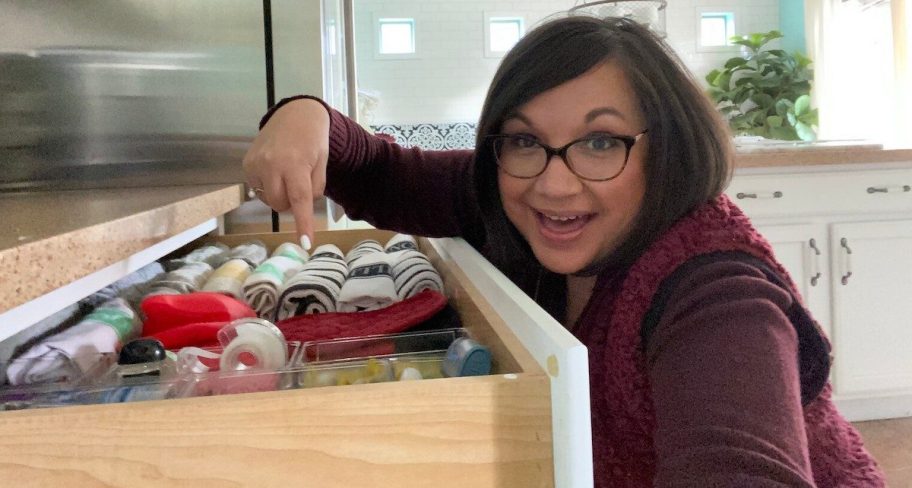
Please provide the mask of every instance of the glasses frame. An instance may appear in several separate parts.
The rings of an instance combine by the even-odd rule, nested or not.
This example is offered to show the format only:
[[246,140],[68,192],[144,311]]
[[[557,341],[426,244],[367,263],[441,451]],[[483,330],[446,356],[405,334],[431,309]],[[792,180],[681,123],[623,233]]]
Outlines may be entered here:
[[[526,179],[536,178],[546,171],[554,156],[558,156],[572,173],[580,179],[588,181],[607,181],[617,178],[626,167],[632,147],[647,133],[649,129],[645,129],[641,132],[633,136],[609,134],[606,136],[621,141],[625,146],[625,156],[623,164],[617,173],[607,178],[591,178],[583,176],[577,173],[567,156],[568,149],[577,143],[593,139],[592,134],[572,141],[558,148],[555,148],[541,142],[534,137],[517,134],[496,134],[487,136],[493,150],[497,166],[507,174],[515,178]],[[517,176],[506,170],[501,163],[497,148],[497,141],[518,137],[534,143],[545,150],[546,156],[545,164],[539,172],[530,176]]]

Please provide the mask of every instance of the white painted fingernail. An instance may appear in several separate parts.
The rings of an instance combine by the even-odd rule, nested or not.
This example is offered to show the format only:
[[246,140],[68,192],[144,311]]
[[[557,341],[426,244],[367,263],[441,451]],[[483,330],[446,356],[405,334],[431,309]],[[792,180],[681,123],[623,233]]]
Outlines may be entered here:
[[309,237],[306,234],[301,236],[300,240],[301,246],[305,251],[309,251],[311,248],[311,242]]

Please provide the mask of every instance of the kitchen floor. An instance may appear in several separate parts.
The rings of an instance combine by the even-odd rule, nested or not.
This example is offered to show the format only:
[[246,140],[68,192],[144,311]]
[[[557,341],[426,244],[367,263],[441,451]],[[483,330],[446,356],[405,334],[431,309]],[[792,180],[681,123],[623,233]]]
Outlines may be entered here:
[[886,473],[889,488],[912,488],[912,418],[887,420],[860,422],[853,424],[861,433],[867,448],[877,460]]

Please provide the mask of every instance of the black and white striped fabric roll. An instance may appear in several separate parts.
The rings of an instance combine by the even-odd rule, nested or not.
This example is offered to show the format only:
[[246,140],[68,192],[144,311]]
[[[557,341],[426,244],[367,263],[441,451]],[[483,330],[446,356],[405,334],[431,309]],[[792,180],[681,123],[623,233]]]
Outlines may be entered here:
[[147,292],[144,296],[149,296],[161,294],[181,294],[199,291],[213,272],[213,268],[208,264],[204,262],[187,263],[180,268],[167,273],[149,283]]
[[386,244],[384,248],[385,252],[392,253],[407,250],[413,250],[418,251],[418,247],[416,239],[412,236],[407,234],[401,234],[401,233],[393,236]]
[[278,298],[278,294],[283,284],[290,278],[300,271],[304,265],[302,261],[283,255],[274,255],[256,268],[244,282],[243,289],[245,300],[257,313],[259,317],[269,319],[273,318]]
[[397,293],[400,300],[409,298],[424,290],[429,289],[443,292],[443,283],[441,277],[425,255],[418,251],[412,250],[406,250],[390,254],[395,257],[392,270]]
[[368,251],[357,256],[349,262],[349,271],[340,293],[337,309],[341,312],[354,312],[375,310],[384,308],[398,301],[398,297],[393,279],[390,261],[391,255],[381,251]]
[[236,246],[229,251],[228,256],[228,260],[233,259],[242,259],[248,263],[253,269],[264,262],[269,256],[266,246],[262,241],[254,240],[243,244]]
[[348,272],[348,268],[341,252],[336,246],[330,244],[319,246],[312,254],[309,261],[293,276],[283,285],[276,308],[274,320],[279,321],[298,315],[333,312],[337,311],[337,303],[341,289]]
[[214,269],[220,266],[227,260],[230,249],[227,245],[220,243],[215,243],[200,247],[194,250],[180,258],[168,260],[164,264],[167,271],[173,271],[187,264],[193,263],[204,262],[208,264]]
[[375,252],[383,252],[384,248],[378,241],[371,239],[367,239],[361,241],[351,248],[345,256],[346,263],[350,266],[353,260],[365,254]]

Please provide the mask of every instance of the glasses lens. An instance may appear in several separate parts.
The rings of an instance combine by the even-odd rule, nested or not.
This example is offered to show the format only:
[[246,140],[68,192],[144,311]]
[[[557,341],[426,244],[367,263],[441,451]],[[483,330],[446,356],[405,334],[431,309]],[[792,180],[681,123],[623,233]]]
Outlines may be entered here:
[[603,180],[612,178],[622,171],[626,161],[627,151],[625,143],[620,139],[605,135],[597,135],[579,141],[570,146],[567,152],[568,161],[577,175],[583,178],[597,180]]
[[533,177],[541,173],[547,161],[546,151],[531,137],[517,135],[504,137],[496,139],[494,147],[498,165],[508,174],[519,178]]

